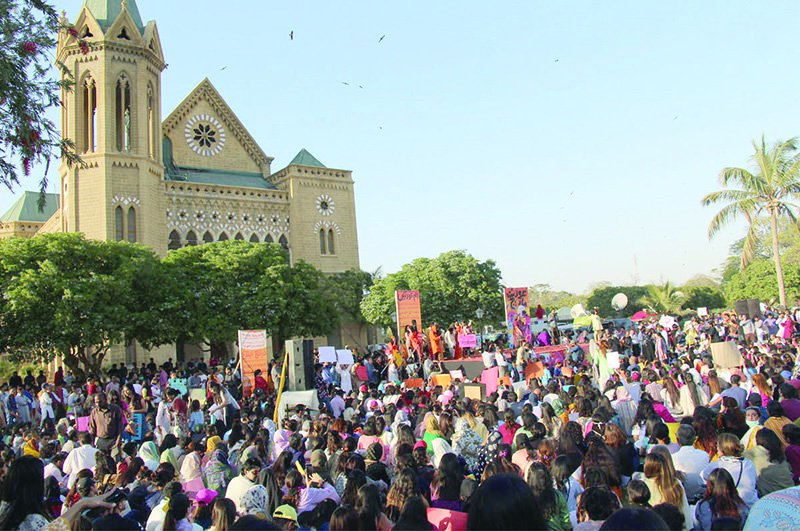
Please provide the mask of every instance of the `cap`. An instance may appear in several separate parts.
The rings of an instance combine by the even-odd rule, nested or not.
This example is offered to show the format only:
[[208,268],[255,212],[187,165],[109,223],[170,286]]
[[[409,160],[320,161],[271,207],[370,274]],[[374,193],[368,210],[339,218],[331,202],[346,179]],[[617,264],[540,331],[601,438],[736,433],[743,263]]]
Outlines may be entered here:
[[216,490],[204,488],[197,492],[195,498],[199,505],[207,505],[214,501],[218,495],[218,493]]
[[419,441],[414,444],[414,449],[421,448],[427,449],[428,446],[426,442],[422,440]]
[[276,508],[273,514],[273,518],[279,518],[293,521],[297,522],[297,511],[287,503]]

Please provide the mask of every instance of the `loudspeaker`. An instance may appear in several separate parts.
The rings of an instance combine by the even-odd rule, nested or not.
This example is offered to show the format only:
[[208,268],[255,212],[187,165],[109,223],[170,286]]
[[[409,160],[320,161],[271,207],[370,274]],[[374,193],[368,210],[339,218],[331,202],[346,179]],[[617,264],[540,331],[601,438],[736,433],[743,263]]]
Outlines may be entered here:
[[286,390],[293,391],[300,391],[314,389],[314,344],[313,340],[307,339],[294,339],[285,341],[285,347],[288,354],[287,383]]
[[759,299],[747,299],[748,310],[748,314],[750,318],[754,318],[757,316],[761,316],[761,307]]
[[743,315],[748,314],[748,300],[739,300],[735,302],[735,311],[737,315]]

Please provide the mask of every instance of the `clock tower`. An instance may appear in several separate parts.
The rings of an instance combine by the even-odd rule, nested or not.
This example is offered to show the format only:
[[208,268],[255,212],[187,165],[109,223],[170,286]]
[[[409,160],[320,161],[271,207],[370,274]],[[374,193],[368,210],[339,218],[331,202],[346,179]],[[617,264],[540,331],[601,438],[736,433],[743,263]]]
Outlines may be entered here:
[[[74,24],[78,36],[62,30],[58,38],[57,60],[63,63],[74,81],[74,89],[62,93],[62,137],[73,141],[83,165],[71,167],[62,162],[60,169],[61,199],[61,231],[83,232],[87,237],[102,240],[123,240],[145,244],[161,255],[166,254],[163,178],[161,112],[161,73],[165,67],[158,31],[153,20],[144,25],[134,0],[86,0]],[[88,49],[81,49],[79,38],[86,42]]]

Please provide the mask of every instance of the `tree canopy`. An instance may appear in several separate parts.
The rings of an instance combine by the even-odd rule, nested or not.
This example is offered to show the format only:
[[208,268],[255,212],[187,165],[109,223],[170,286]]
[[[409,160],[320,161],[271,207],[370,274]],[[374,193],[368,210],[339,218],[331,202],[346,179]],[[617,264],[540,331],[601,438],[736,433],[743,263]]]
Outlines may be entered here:
[[[738,300],[757,298],[768,304],[776,304],[777,286],[777,279],[775,275],[775,266],[773,261],[768,259],[761,259],[752,263],[746,268],[733,274],[726,282],[723,288],[729,305]],[[784,277],[787,300],[791,303],[797,303],[800,298],[800,263],[787,263],[784,267]]]
[[484,311],[483,322],[499,322],[503,317],[501,274],[495,263],[491,259],[482,263],[464,251],[448,251],[433,259],[419,258],[403,266],[401,270],[376,281],[361,304],[363,315],[371,324],[392,325],[390,316],[395,310],[395,290],[419,290],[423,323],[428,324],[434,322],[446,326],[456,321],[475,320],[478,308]]
[[[640,299],[647,294],[647,288],[640,286],[603,286],[594,289],[587,298],[587,309],[598,308],[601,317],[629,317],[641,309]],[[628,299],[628,305],[619,312],[613,309],[611,304],[612,298],[618,293],[624,293]]]

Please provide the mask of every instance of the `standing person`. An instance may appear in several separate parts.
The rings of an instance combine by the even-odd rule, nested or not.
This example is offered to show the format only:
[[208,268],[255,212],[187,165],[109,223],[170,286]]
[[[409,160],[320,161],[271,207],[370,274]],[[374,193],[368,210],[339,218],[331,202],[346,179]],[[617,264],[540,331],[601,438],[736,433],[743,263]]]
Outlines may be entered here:
[[121,409],[116,405],[108,403],[107,397],[104,392],[99,392],[94,395],[95,408],[90,412],[89,431],[95,439],[95,444],[98,450],[106,450],[110,451],[115,448],[118,451],[122,444],[122,436],[124,428],[124,416]]
[[161,444],[167,434],[172,433],[172,428],[176,423],[175,417],[176,413],[172,406],[174,395],[172,388],[167,390],[163,395],[162,401],[158,405],[155,421],[155,434],[158,444]]
[[55,414],[53,408],[53,401],[54,403],[53,395],[49,394],[51,389],[50,384],[46,383],[42,386],[42,389],[39,395],[39,399],[41,414],[41,422],[40,424],[43,428],[45,423],[48,419],[52,422],[55,423]]
[[328,412],[332,411],[330,397],[328,393],[328,385],[322,374],[323,365],[319,363],[314,365],[315,373],[314,384],[318,394],[319,402],[325,406]]

